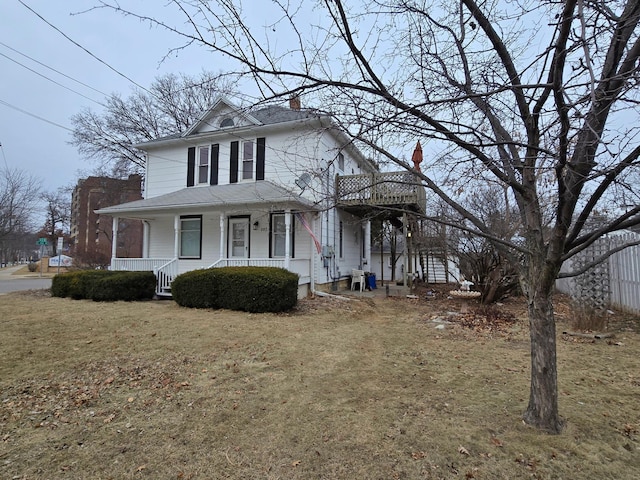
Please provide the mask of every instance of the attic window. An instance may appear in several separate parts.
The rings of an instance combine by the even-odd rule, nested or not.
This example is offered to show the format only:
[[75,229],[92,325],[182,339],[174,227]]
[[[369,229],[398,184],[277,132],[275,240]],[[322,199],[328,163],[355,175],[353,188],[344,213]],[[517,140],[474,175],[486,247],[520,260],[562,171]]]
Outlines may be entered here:
[[232,118],[228,117],[226,117],[221,121],[220,126],[221,128],[230,127],[234,126],[234,122]]

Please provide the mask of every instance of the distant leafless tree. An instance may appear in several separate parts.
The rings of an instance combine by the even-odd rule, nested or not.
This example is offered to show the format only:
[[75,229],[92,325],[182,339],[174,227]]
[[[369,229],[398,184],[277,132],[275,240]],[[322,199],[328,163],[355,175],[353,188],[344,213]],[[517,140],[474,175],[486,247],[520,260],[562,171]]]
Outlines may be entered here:
[[68,188],[64,187],[52,192],[43,192],[42,199],[45,203],[45,207],[46,217],[43,229],[46,233],[50,244],[53,248],[54,257],[62,252],[57,252],[57,237],[68,234],[71,207],[70,202],[71,194]]
[[106,105],[104,111],[98,112],[88,109],[74,115],[71,120],[74,127],[71,143],[86,157],[98,161],[98,170],[102,173],[123,179],[129,173],[144,173],[145,157],[143,152],[133,147],[134,144],[181,132],[191,126],[216,98],[230,92],[233,82],[225,77],[204,71],[200,76],[194,77],[183,75],[169,74],[157,77],[148,90],[135,89],[126,99],[115,93],[105,100]]
[[[269,2],[270,9],[243,10],[240,0],[169,0],[184,22],[161,18],[152,11],[141,12],[124,11],[123,2],[100,1],[102,6],[173,31],[184,48],[197,44],[211,51],[213,60],[235,61],[234,71],[244,71],[266,99],[302,95],[305,103],[327,108],[355,142],[396,166],[411,168],[402,158],[403,151],[420,139],[428,154],[420,175],[425,187],[435,193],[467,221],[457,226],[494,241],[511,264],[517,267],[521,289],[527,298],[531,346],[531,377],[529,403],[523,417],[526,422],[549,432],[560,432],[563,424],[558,408],[556,341],[552,294],[562,264],[603,235],[638,224],[640,208],[636,178],[640,153],[638,83],[640,2],[636,0],[488,1],[375,0],[346,2],[339,0]],[[521,242],[497,237],[488,224],[463,205],[464,192],[490,180],[504,186],[519,215]],[[608,212],[608,223],[592,230],[587,221],[595,210]]]
[[17,246],[24,244],[23,237],[28,236],[33,230],[35,218],[34,212],[37,211],[37,206],[39,202],[40,180],[22,170],[5,168],[0,170],[0,249],[0,260],[4,263],[15,260]]

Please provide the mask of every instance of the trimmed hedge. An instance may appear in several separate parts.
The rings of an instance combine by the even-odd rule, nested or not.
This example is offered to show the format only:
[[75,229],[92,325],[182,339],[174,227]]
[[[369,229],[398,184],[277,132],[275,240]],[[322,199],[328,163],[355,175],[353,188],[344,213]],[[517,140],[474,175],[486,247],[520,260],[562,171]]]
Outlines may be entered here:
[[173,281],[171,286],[173,299],[181,306],[196,308],[205,308],[238,310],[256,313],[263,312],[279,312],[288,310],[297,305],[298,275],[282,268],[268,267],[224,267],[190,271],[177,276]]
[[75,299],[91,299],[95,301],[115,301],[120,300],[129,301],[151,299],[155,295],[156,279],[153,272],[141,272],[94,270],[82,270],[59,274],[53,277],[51,289],[52,296],[59,297],[69,297]]

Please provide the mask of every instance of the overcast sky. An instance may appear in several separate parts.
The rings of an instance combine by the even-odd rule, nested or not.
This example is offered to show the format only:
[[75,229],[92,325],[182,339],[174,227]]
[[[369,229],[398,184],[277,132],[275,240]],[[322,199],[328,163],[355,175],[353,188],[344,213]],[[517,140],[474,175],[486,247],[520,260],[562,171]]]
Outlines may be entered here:
[[[0,162],[11,168],[20,168],[41,178],[43,190],[53,191],[62,186],[75,185],[78,179],[91,173],[95,163],[81,157],[70,143],[71,116],[87,107],[100,112],[105,95],[118,92],[127,97],[135,85],[122,75],[145,87],[149,86],[155,77],[170,72],[195,75],[204,70],[220,71],[221,65],[212,65],[212,55],[204,50],[194,48],[159,64],[169,48],[178,46],[179,38],[106,10],[77,14],[96,4],[96,0],[21,0],[44,19],[44,21],[17,0],[0,0],[0,141],[1,145]],[[162,8],[163,2],[146,2],[148,8]],[[97,61],[87,51],[104,62]],[[75,45],[65,35],[82,47]]]

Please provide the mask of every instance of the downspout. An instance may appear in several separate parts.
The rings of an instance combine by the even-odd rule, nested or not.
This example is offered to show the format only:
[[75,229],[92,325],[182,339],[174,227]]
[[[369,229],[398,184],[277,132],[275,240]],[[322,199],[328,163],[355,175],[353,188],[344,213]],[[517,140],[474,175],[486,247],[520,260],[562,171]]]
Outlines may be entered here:
[[[309,238],[310,246],[310,250],[312,253],[312,258],[310,264],[310,291],[312,295],[316,295],[315,286],[316,264],[317,260],[313,253],[315,250],[315,243],[311,237]],[[314,215],[314,217],[312,225],[312,229],[315,233],[316,229],[317,220]],[[319,237],[322,238],[322,233]]]

